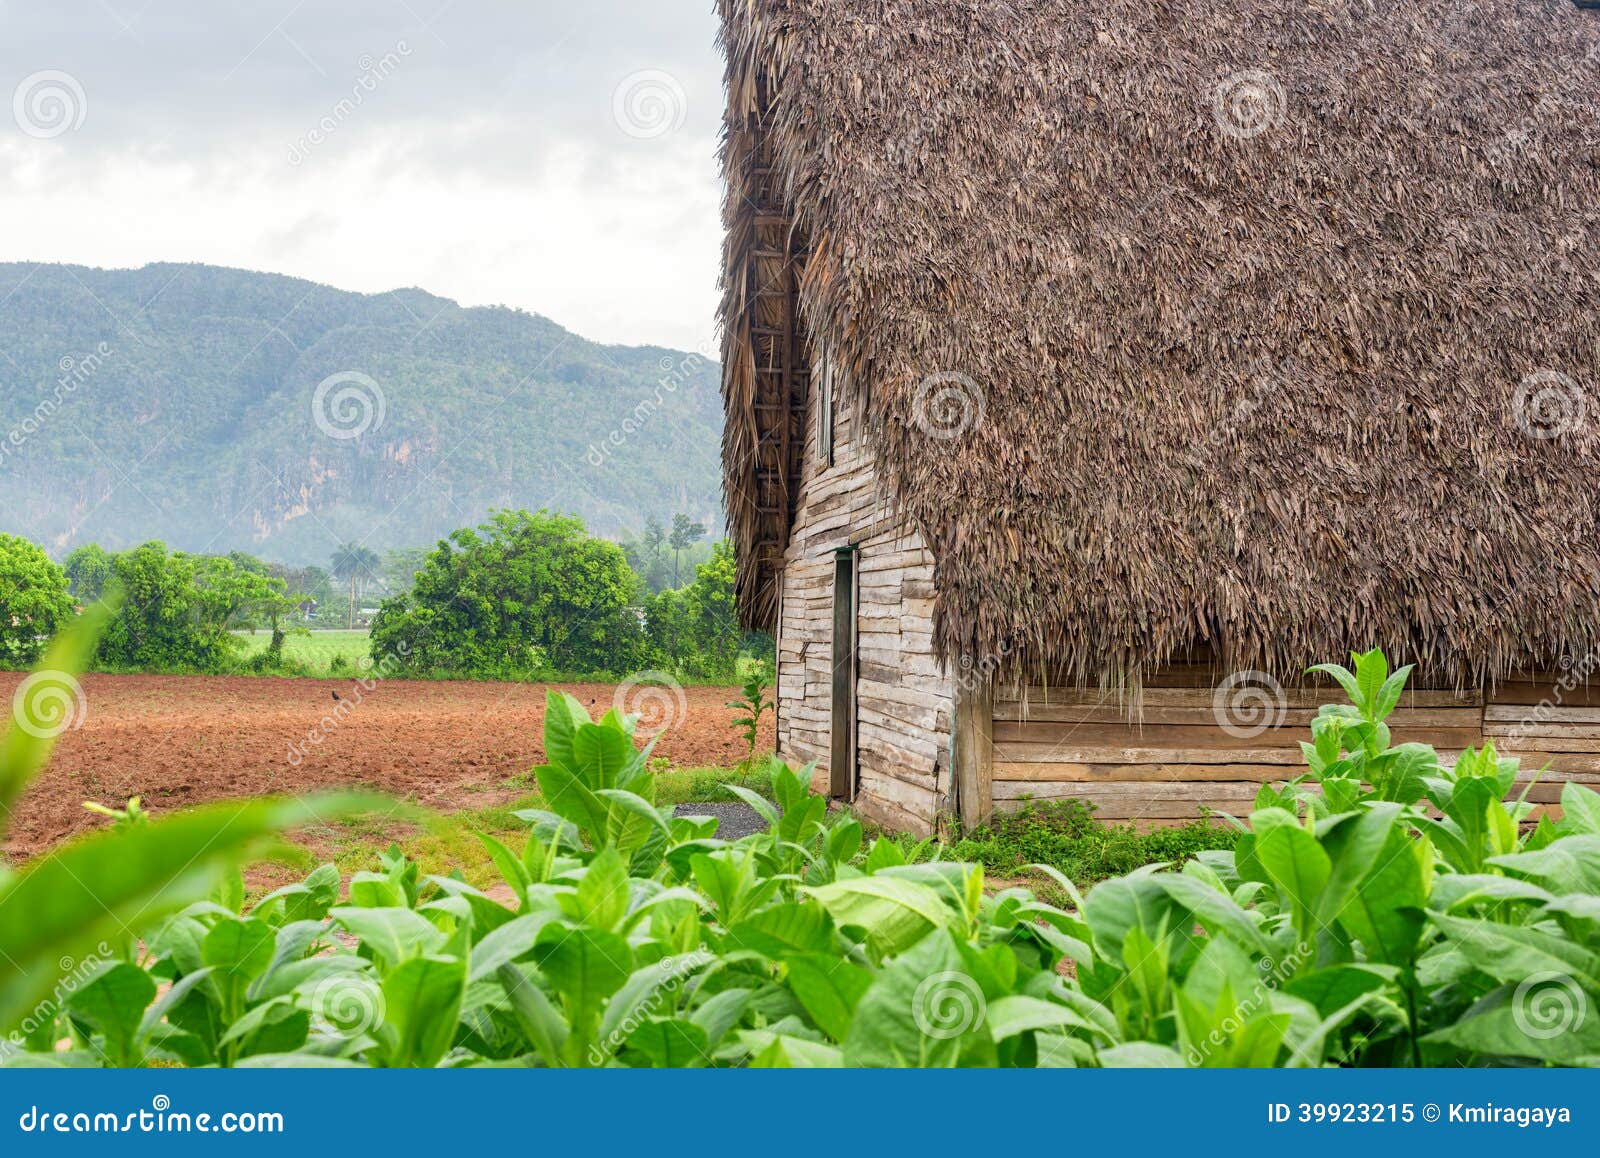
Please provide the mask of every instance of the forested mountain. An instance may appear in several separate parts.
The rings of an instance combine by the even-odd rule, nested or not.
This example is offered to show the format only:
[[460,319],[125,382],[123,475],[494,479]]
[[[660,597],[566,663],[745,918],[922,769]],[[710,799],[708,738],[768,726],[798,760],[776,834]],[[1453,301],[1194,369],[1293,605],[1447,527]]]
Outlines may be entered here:
[[543,317],[505,308],[466,308],[414,288],[367,296],[276,275],[198,265],[152,265],[136,270],[0,263],[0,529],[36,540],[58,557],[83,541],[119,548],[157,537],[188,551],[242,549],[285,562],[325,561],[340,541],[363,541],[374,549],[426,543],[499,507],[548,508],[581,516],[597,534],[635,531],[648,515],[682,511],[719,526],[717,365],[706,357],[651,347],[603,346],[584,340]]

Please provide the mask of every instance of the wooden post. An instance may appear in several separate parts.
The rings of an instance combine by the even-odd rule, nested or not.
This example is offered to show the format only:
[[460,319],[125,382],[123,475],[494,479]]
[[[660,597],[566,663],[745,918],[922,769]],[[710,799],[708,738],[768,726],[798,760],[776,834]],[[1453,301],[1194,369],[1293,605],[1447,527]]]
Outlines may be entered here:
[[968,831],[990,819],[993,811],[993,689],[991,680],[985,677],[975,682],[957,681],[953,754],[958,812],[963,828]]

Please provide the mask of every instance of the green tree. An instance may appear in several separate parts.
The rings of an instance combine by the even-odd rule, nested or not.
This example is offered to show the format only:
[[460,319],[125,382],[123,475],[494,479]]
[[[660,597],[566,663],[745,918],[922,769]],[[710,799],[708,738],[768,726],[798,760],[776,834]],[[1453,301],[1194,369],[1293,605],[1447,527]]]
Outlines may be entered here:
[[381,561],[375,552],[359,543],[345,543],[336,550],[332,558],[331,572],[334,578],[349,584],[349,612],[347,627],[354,628],[358,587],[364,588],[375,576]]
[[46,639],[71,618],[75,606],[68,592],[68,575],[37,546],[24,538],[0,533],[0,664],[14,666],[30,664],[39,656]]
[[688,678],[730,680],[736,679],[738,660],[745,638],[737,616],[733,591],[735,564],[731,543],[723,539],[713,545],[711,558],[696,568],[695,581],[683,589],[662,591],[646,602],[646,629],[649,640],[674,669]]
[[673,585],[672,571],[665,556],[666,532],[658,519],[652,515],[646,517],[643,531],[636,537],[624,537],[620,543],[630,564],[641,577],[648,592],[657,594]]
[[63,565],[71,586],[72,597],[80,604],[86,605],[98,600],[104,592],[105,584],[113,575],[112,554],[96,543],[90,543],[79,547],[68,555]]
[[170,553],[162,542],[151,542],[112,557],[114,576],[124,592],[124,602],[100,642],[100,656],[109,664],[141,670],[222,670],[236,645],[233,629],[253,626],[267,601],[283,596],[285,584],[231,558]]
[[431,549],[424,547],[407,547],[387,550],[382,554],[381,571],[382,581],[390,594],[408,590],[412,587],[416,575],[425,565]]
[[646,643],[635,608],[640,593],[638,581],[618,545],[588,536],[580,520],[547,512],[497,511],[480,528],[456,530],[430,554],[411,591],[386,599],[372,627],[372,655],[396,656],[408,670],[442,670],[483,677],[535,675],[547,671],[579,673],[622,673],[636,671],[646,657]]
[[674,514],[672,528],[667,541],[673,555],[673,587],[679,586],[679,561],[682,553],[690,548],[707,533],[704,525],[694,521],[683,513]]

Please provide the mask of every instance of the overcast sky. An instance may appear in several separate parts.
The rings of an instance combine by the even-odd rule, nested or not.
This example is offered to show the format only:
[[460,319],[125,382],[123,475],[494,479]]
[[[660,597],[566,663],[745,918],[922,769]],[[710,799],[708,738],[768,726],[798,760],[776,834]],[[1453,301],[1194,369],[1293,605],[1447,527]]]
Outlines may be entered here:
[[154,261],[197,261],[285,273],[368,293],[412,285],[470,304],[508,304],[541,313],[591,339],[692,347],[712,337],[720,238],[715,150],[722,96],[712,0],[0,0],[0,162],[0,261],[58,261],[119,268]]

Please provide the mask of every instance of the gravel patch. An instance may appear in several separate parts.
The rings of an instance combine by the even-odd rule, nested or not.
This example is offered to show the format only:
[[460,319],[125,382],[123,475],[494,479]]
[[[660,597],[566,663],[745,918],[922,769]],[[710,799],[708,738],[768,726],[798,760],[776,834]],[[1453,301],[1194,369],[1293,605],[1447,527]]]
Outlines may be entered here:
[[674,816],[712,816],[718,818],[720,822],[716,835],[719,839],[734,840],[749,835],[766,831],[767,823],[753,808],[741,802],[691,802],[675,805]]

